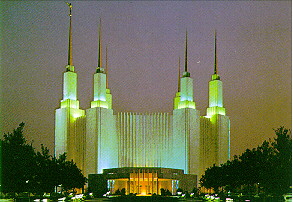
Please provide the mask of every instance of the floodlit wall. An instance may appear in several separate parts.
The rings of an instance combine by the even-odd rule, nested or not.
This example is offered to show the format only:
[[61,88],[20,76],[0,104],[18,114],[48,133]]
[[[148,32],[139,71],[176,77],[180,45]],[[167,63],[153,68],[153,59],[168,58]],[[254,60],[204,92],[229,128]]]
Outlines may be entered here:
[[65,108],[61,109],[56,109],[55,114],[55,156],[57,157],[61,154],[67,151],[67,137],[69,134],[68,127],[69,129],[70,122],[68,114],[69,109]]
[[198,172],[200,174],[197,176],[201,176],[203,175],[206,168],[213,164],[213,157],[212,153],[214,145],[212,141],[212,135],[211,137],[212,132],[211,129],[211,125],[210,118],[204,117],[205,116],[201,116],[200,119],[200,131],[201,135],[200,144],[201,151],[200,156],[201,154],[201,159],[200,164],[201,164],[200,168]]
[[75,122],[78,117],[80,117],[84,116],[84,110],[72,108],[66,107],[68,108],[60,108],[56,110],[55,115],[55,156],[57,157],[65,152],[67,153],[67,157],[69,160],[73,160],[77,163],[79,163],[80,159],[78,156],[80,154],[73,148],[79,147],[83,143],[77,140],[80,138],[84,135],[83,132],[78,132],[79,130],[79,126]]
[[172,157],[171,162],[172,160],[172,168],[183,169],[185,174],[196,174],[197,169],[200,155],[200,146],[199,148],[200,140],[200,125],[199,112],[195,109],[185,108],[183,109],[177,109],[173,110],[173,131],[172,138],[173,146]]
[[86,143],[86,120],[85,116],[81,116],[81,117],[76,118],[75,124],[76,132],[76,138],[75,140],[77,144],[76,145],[75,149],[74,149],[77,161],[75,161],[77,166],[82,170],[83,174],[85,174],[84,169],[85,155],[86,147],[85,149]]
[[171,132],[170,115],[166,113],[142,114],[130,113],[117,113],[117,129],[119,140],[119,167],[168,167],[169,159],[170,158],[171,144],[170,138]]
[[113,114],[113,110],[99,107],[94,108],[86,109],[86,146],[85,165],[86,173],[89,174],[98,173],[102,173],[103,169],[108,168],[113,168],[118,167],[118,139],[116,131],[115,118]]
[[217,125],[218,147],[217,155],[218,161],[218,165],[225,163],[228,160],[230,160],[230,122],[229,117],[221,115],[217,115]]
[[213,166],[213,164],[219,165],[227,162],[230,158],[230,121],[228,116],[220,115],[221,114],[216,114],[209,118],[207,117],[201,117],[201,131],[202,139],[201,148],[203,159],[202,157],[202,162],[203,166],[200,172],[203,174],[205,169],[209,167]]

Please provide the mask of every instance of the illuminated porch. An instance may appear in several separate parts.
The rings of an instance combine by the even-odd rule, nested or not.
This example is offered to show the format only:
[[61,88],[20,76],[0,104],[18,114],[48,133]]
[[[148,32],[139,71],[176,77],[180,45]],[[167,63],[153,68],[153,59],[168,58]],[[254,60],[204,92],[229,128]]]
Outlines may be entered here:
[[102,174],[95,174],[89,175],[89,187],[92,193],[96,190],[103,190],[110,191],[111,194],[113,194],[119,189],[120,193],[122,189],[125,189],[125,194],[148,195],[156,194],[161,196],[161,189],[168,190],[173,194],[176,194],[177,189],[180,188],[188,191],[190,188],[191,190],[196,186],[197,180],[196,175],[184,174],[184,171],[180,169],[176,169],[153,167],[125,167],[121,168],[104,169]]

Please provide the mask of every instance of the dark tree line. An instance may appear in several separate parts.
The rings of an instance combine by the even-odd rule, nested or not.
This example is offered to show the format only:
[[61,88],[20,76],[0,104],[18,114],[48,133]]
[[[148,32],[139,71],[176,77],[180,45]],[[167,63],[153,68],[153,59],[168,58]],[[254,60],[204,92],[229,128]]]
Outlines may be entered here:
[[24,123],[21,123],[18,128],[13,131],[13,133],[4,134],[4,138],[0,141],[1,149],[1,169],[0,167],[1,175],[1,192],[6,193],[16,193],[27,192],[41,194],[45,192],[50,193],[54,192],[56,187],[60,185],[64,192],[75,188],[83,188],[86,181],[86,179],[73,161],[66,161],[66,152],[57,158],[49,154],[49,149],[41,145],[41,151],[35,151],[31,143],[29,145],[23,135]]
[[291,131],[282,127],[275,130],[276,138],[272,141],[264,141],[261,145],[256,148],[246,150],[242,155],[234,156],[234,159],[220,166],[215,165],[207,169],[201,179],[200,182],[203,187],[210,189],[214,189],[215,192],[224,191],[251,193],[258,194],[260,193],[276,195],[281,195],[290,192],[292,184],[292,146]]

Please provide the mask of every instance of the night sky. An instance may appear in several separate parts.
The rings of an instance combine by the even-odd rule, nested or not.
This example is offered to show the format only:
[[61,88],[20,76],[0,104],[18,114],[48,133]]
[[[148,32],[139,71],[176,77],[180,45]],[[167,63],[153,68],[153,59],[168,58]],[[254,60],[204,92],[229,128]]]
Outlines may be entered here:
[[[231,156],[241,154],[247,148],[252,148],[275,136],[272,129],[282,126],[290,128],[292,123],[291,99],[292,95],[291,84],[292,75],[291,70],[292,53],[291,12],[292,6],[290,1],[157,1],[73,1],[73,61],[78,77],[78,98],[82,109],[88,109],[93,98],[93,77],[97,63],[98,26],[100,17],[102,19],[103,63],[105,64],[105,47],[108,46],[109,84],[113,97],[113,112],[173,112],[173,99],[177,90],[177,79],[178,57],[184,58],[185,33],[188,29],[188,67],[194,82],[194,97],[197,109],[205,116],[208,103],[208,83],[213,72],[214,54],[214,31],[217,30],[217,38],[218,72],[223,82],[224,96],[224,105],[231,122]],[[2,32],[1,85],[2,122],[1,133],[11,132],[21,122],[25,122],[25,137],[30,141],[34,140],[33,146],[39,149],[41,142],[54,153],[54,119],[55,109],[59,108],[62,97],[62,80],[67,62],[69,17],[68,16],[68,7],[63,1],[29,1],[1,1]]]

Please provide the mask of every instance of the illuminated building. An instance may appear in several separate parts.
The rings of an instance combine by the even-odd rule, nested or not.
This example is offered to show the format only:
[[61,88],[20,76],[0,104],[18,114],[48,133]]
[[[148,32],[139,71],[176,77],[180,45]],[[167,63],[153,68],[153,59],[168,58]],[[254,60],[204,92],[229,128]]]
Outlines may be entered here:
[[[174,98],[174,107],[172,113],[151,113],[115,112],[112,108],[112,96],[108,85],[106,69],[102,64],[101,23],[99,29],[99,51],[98,64],[93,77],[94,90],[91,108],[85,110],[79,109],[79,102],[77,98],[77,75],[74,71],[72,59],[71,5],[70,8],[69,49],[68,64],[64,73],[63,84],[63,99],[60,104],[60,108],[56,110],[55,125],[55,156],[67,152],[68,158],[73,159],[86,176],[91,175],[90,179],[103,179],[107,181],[109,190],[125,188],[127,193],[147,194],[152,193],[160,194],[160,188],[168,189],[174,193],[179,187],[191,191],[197,184],[196,176],[201,176],[207,167],[224,163],[230,158],[230,122],[226,114],[223,102],[222,82],[217,71],[216,40],[215,34],[215,61],[214,72],[209,83],[209,105],[206,116],[200,116],[199,110],[197,110],[193,95],[193,80],[188,72],[187,47],[187,33],[186,31],[185,68],[183,73],[180,77],[180,63],[179,67],[178,90]],[[91,174],[100,174],[95,176]]]

